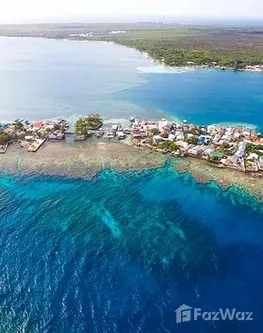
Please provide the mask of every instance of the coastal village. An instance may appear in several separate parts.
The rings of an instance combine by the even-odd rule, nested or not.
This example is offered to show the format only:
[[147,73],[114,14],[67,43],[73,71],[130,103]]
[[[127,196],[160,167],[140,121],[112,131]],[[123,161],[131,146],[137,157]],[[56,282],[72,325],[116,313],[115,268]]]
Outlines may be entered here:
[[18,143],[22,149],[31,152],[36,152],[45,144],[51,144],[55,141],[62,141],[70,138],[75,142],[83,141],[92,137],[103,140],[109,141],[129,139],[134,146],[152,150],[167,155],[202,159],[219,167],[224,168],[229,168],[246,172],[258,172],[263,171],[263,136],[258,132],[248,127],[242,126],[238,127],[218,125],[199,126],[194,124],[190,124],[185,120],[181,122],[174,122],[163,118],[157,121],[151,120],[141,120],[133,118],[129,119],[129,125],[125,127],[118,123],[103,125],[103,120],[99,114],[92,114],[78,119],[74,125],[74,129],[70,130],[70,125],[68,121],[64,119],[41,121],[30,121],[23,119],[18,119],[13,122],[0,123],[0,153],[6,153],[10,144]]

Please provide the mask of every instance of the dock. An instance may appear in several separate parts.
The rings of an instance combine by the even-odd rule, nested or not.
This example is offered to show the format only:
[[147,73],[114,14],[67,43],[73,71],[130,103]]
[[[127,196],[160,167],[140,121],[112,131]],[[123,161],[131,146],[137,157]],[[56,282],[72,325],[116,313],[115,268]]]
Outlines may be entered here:
[[8,143],[4,145],[0,145],[0,154],[5,154],[9,143]]
[[40,147],[44,144],[45,140],[46,139],[37,139],[31,143],[30,144],[28,147],[28,152],[37,152]]

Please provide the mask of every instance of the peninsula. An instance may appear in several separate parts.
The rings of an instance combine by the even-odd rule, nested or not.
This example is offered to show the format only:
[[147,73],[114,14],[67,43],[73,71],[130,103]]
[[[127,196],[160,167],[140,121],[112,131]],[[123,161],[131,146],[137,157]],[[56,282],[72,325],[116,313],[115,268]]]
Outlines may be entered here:
[[168,66],[198,66],[240,69],[250,71],[263,71],[263,51],[262,40],[263,30],[262,26],[189,25],[171,24],[159,22],[157,23],[128,23],[60,24],[39,24],[17,25],[0,25],[0,36],[21,37],[36,37],[58,39],[64,39],[84,41],[101,41],[112,42],[139,50],[146,53],[153,59],[158,62]]

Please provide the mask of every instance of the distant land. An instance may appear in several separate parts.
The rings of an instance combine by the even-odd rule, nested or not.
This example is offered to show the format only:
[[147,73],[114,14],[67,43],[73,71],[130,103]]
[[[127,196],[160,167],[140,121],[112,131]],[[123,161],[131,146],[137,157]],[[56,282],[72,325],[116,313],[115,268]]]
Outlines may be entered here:
[[229,67],[237,69],[243,69],[252,66],[258,66],[261,71],[263,62],[263,46],[262,42],[263,32],[263,25],[258,21],[237,21],[235,26],[230,25],[230,20],[224,20],[224,25],[217,22],[213,24],[197,24],[181,24],[162,22],[116,23],[79,23],[8,25],[0,25],[0,36],[17,37],[37,37],[59,39],[67,39],[85,41],[103,41],[112,42],[136,49],[147,54],[155,60],[169,66],[182,66],[193,65]]

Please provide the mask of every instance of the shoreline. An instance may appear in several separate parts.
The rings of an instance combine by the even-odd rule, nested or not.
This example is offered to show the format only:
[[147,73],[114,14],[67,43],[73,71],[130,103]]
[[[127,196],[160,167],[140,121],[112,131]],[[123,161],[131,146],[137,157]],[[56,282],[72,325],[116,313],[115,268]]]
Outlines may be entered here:
[[[164,67],[174,69],[210,69],[226,71],[227,70],[244,72],[259,73],[263,73],[263,64],[260,69],[258,68],[247,68],[247,66],[242,68],[238,68],[226,66],[206,64],[203,65],[187,64],[179,66],[173,66],[160,61],[149,55],[148,51],[142,51],[135,46],[134,47],[130,46],[111,40],[89,39],[84,39],[68,37],[63,37],[63,38],[52,36],[34,36],[14,35],[0,34],[0,38],[25,38],[55,40],[79,42],[95,42],[102,43],[113,44],[132,49],[137,51],[144,56],[150,61]],[[248,66],[251,67],[259,67],[259,64],[254,66]]]
[[219,168],[210,164],[203,160],[199,160],[191,157],[184,158],[178,157],[171,157],[143,148],[135,147],[125,142],[104,142],[97,139],[91,141],[75,144],[68,142],[45,143],[37,153],[31,154],[21,150],[16,144],[11,144],[7,153],[3,155],[0,161],[0,169],[3,173],[7,172],[11,175],[21,175],[25,176],[33,174],[37,174],[55,176],[62,176],[72,178],[92,179],[100,171],[106,169],[113,169],[119,172],[141,172],[147,170],[165,167],[165,164],[170,161],[170,167],[175,171],[181,173],[187,173],[199,183],[207,183],[214,182],[223,189],[226,190],[233,186],[253,195],[259,200],[263,200],[263,178],[258,178],[253,174],[243,173],[239,171]]

